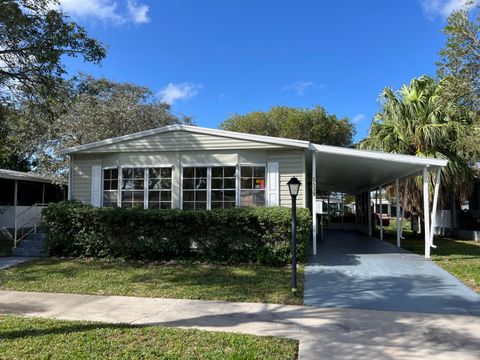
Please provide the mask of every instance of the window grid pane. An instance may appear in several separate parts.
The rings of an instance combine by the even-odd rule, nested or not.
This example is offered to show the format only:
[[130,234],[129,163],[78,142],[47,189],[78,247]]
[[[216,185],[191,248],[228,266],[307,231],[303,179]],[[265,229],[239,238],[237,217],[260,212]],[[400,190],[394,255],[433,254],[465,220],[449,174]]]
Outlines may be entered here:
[[236,167],[232,166],[227,167],[212,167],[211,194],[211,209],[219,209],[235,207],[236,201],[235,197],[236,187]]
[[164,167],[162,168],[152,168],[148,169],[148,209],[170,209],[172,206],[171,198],[172,182],[172,167]]
[[207,210],[207,177],[208,167],[183,167],[182,192],[182,198],[183,196],[182,207],[185,210]]
[[103,207],[115,207],[119,204],[117,203],[118,195],[118,169],[104,169],[103,172]]
[[242,207],[247,206],[265,206],[266,204],[265,200],[266,172],[264,166],[242,166],[240,171],[241,175],[240,185],[241,189],[240,196],[240,204]]

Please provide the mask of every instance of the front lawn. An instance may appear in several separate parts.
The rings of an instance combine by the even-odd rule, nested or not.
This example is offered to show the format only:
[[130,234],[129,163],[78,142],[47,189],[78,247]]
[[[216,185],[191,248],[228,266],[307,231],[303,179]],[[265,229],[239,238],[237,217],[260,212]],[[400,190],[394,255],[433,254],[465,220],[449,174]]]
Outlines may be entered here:
[[104,295],[114,295],[211,300],[220,300],[242,302],[254,302],[288,304],[303,304],[303,267],[299,268],[298,281],[299,294],[295,297],[291,295],[290,283],[291,267],[271,267],[259,265],[216,265],[191,262],[164,263],[95,259],[60,259],[50,258],[20,265],[0,272],[0,289],[10,290],[68,293]]
[[200,330],[168,328],[157,326],[146,326],[114,325],[99,323],[55,320],[12,316],[0,316],[0,359],[112,359],[236,359],[296,359],[298,352],[298,342],[294,340],[219,332],[209,332]]
[[[450,238],[440,237],[435,237],[434,244],[438,247],[435,249],[431,248],[431,259],[443,268],[461,280],[471,288],[480,293],[480,242]],[[407,230],[404,234],[406,238],[401,241],[402,248],[419,254],[424,256],[424,241],[420,234],[415,238],[411,232]],[[385,240],[390,242],[396,245],[396,238],[395,221],[393,221],[386,233]],[[406,230],[404,225],[404,231]]]

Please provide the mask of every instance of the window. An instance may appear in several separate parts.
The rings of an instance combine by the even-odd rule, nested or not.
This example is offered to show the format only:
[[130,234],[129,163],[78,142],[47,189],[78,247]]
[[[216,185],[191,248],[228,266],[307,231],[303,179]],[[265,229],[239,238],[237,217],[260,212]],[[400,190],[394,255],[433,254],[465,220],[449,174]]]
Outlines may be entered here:
[[129,208],[133,207],[138,208],[144,208],[144,201],[145,179],[145,168],[123,168],[122,171],[121,201],[121,206],[124,208]]
[[240,196],[240,202],[241,206],[265,206],[265,166],[241,166],[241,172],[240,176],[241,178],[240,185],[241,189]]
[[172,207],[172,168],[149,168],[148,171],[148,208],[152,208],[169,209]]
[[103,180],[104,178],[103,187],[103,206],[108,207],[116,207],[118,203],[117,201],[118,197],[118,169],[103,169]]
[[43,183],[33,182],[26,182],[18,181],[17,198],[17,205],[22,206],[30,206],[36,203],[43,203]]
[[207,179],[208,167],[184,167],[183,170],[182,191],[183,199],[182,208],[185,210],[202,210],[207,209]]
[[0,206],[13,206],[14,204],[14,196],[15,182],[14,180],[6,179],[0,179]]
[[231,166],[229,167],[212,167],[211,174],[211,209],[220,208],[230,208],[235,207],[236,201],[236,167]]

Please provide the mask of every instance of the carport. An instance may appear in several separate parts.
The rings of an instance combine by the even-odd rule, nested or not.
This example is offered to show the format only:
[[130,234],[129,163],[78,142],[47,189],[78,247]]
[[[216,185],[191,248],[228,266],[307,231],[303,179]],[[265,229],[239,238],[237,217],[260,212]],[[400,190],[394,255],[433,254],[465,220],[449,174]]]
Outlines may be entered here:
[[[447,160],[368,151],[311,144],[312,155],[311,162],[312,188],[313,238],[310,255],[305,269],[304,304],[312,306],[350,308],[391,311],[473,315],[480,316],[480,296],[452,275],[429,260],[430,250],[433,246],[433,235],[442,168],[447,165]],[[370,192],[377,191],[381,194],[385,187],[394,184],[396,189],[396,204],[398,209],[402,196],[399,185],[400,180],[419,175],[423,176],[423,199],[425,232],[425,257],[400,249],[399,212],[397,210],[397,242],[395,246],[383,241],[383,231],[380,225],[380,239],[372,237],[372,216],[370,204]],[[365,214],[357,217],[357,227],[365,231],[325,230],[323,239],[317,239],[316,193],[318,189],[322,191],[344,192],[357,195],[357,215],[360,207]],[[429,185],[434,187],[432,200],[429,195]]]
[[[309,144],[312,155],[311,162],[312,190],[312,212],[313,230],[312,249],[313,255],[317,255],[317,230],[318,232],[316,201],[317,190],[349,193],[356,195],[357,200],[365,204],[370,204],[370,195],[371,191],[379,190],[380,198],[386,186],[395,184],[396,190],[396,204],[399,209],[401,195],[399,189],[399,180],[406,178],[421,175],[423,176],[423,200],[425,232],[425,258],[430,258],[430,250],[433,246],[434,221],[436,214],[442,168],[447,165],[448,160],[362,150],[314,144]],[[367,213],[363,217],[368,235],[372,236],[372,216],[370,206],[364,206]],[[432,206],[430,210],[429,187],[429,172],[434,173],[434,190]],[[397,246],[400,247],[400,215],[397,210]],[[383,239],[383,228],[380,226],[380,239]]]

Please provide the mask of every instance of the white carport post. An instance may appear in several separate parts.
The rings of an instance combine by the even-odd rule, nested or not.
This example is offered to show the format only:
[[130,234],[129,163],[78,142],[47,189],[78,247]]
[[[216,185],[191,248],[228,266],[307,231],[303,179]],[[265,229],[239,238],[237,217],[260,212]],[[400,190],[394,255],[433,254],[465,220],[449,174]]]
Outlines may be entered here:
[[434,233],[434,229],[436,220],[437,207],[439,191],[440,187],[441,175],[441,169],[440,167],[437,169],[436,178],[432,208],[431,220],[430,235],[430,247],[437,248],[433,244]]
[[423,185],[424,219],[424,228],[425,254],[425,258],[430,258],[430,226],[429,199],[429,195],[428,172],[428,165],[423,168]]
[[380,205],[379,220],[380,240],[383,240],[383,210],[382,191],[382,186],[380,186],[379,189]]
[[397,244],[397,248],[401,246],[400,240],[401,242],[401,236],[400,232],[401,228],[400,207],[400,196],[399,179],[397,178],[395,182],[396,205],[396,228]]
[[313,150],[312,157],[312,243],[313,255],[317,255],[317,221],[316,198],[316,150]]
[[368,225],[368,236],[371,237],[372,235],[372,221],[371,196],[371,192],[369,189],[367,192],[367,207]]

